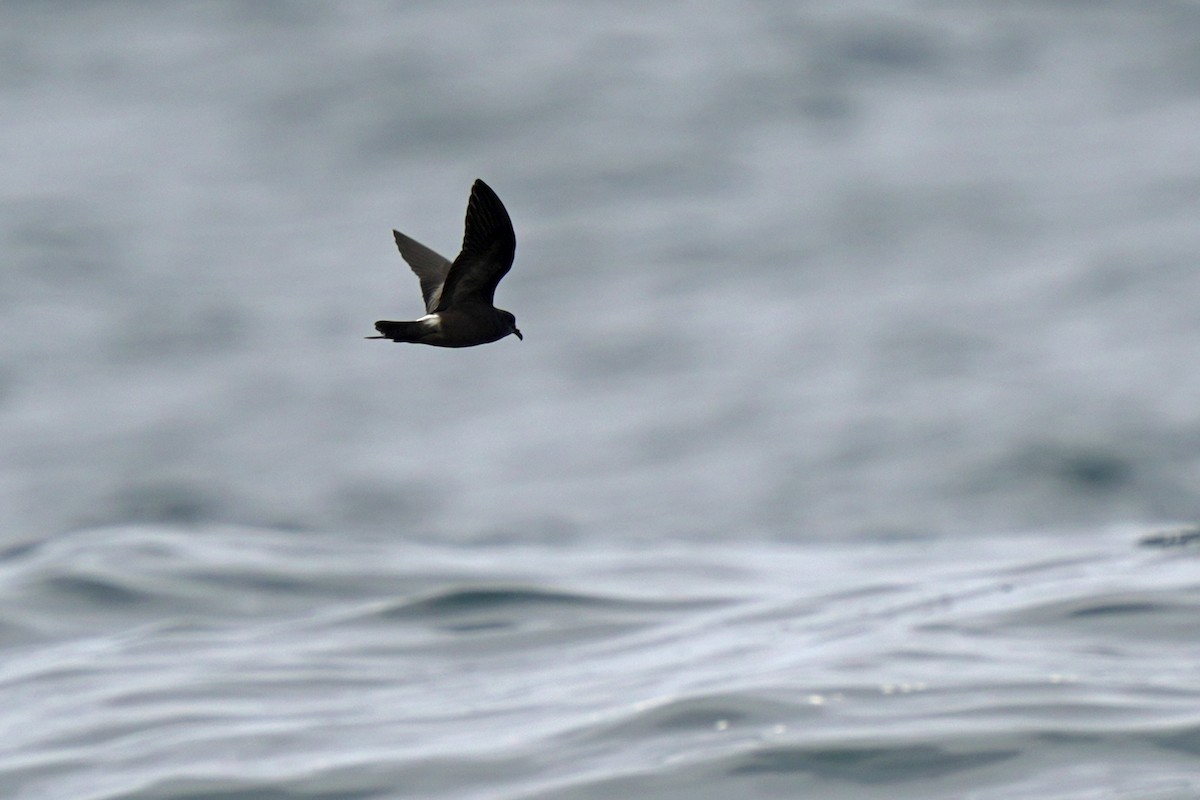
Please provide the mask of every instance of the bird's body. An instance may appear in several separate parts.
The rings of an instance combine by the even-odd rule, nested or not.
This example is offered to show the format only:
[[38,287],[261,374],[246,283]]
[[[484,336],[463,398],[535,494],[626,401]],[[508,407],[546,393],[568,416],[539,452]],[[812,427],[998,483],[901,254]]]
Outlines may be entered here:
[[492,342],[511,334],[523,339],[511,313],[493,306],[495,288],[511,267],[515,251],[515,235],[508,213],[496,194],[482,180],[475,180],[467,209],[462,250],[453,263],[398,231],[393,231],[399,252],[419,279],[427,313],[413,321],[379,321],[374,325],[381,335],[373,338],[446,347],[466,347]]

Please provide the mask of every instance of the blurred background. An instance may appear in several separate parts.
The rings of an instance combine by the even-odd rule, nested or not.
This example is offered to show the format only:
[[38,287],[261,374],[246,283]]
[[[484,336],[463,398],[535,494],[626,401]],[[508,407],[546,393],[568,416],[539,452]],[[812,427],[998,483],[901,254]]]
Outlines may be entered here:
[[[3,2],[0,11],[0,785],[12,800],[200,800],[204,798],[603,800],[749,797],[1183,800],[1200,796],[1200,685],[1194,526],[1200,518],[1200,4],[1167,0],[706,0],[702,2]],[[422,313],[419,284],[394,249],[392,227],[453,258],[473,179],[495,188],[517,228],[517,262],[496,295],[526,336],[460,351],[365,340],[377,319],[411,319]]]
[[[1200,324],[1200,146],[1200,11],[1188,2],[586,3],[558,1],[506,7],[469,3],[5,3],[3,7],[0,327],[0,531],[22,540],[89,524],[134,521],[220,521],[307,528],[384,528],[404,537],[785,538],[993,531],[1200,516],[1200,372],[1194,368]],[[420,312],[419,286],[390,243],[394,226],[453,258],[471,181],[485,178],[507,203],[518,233],[518,258],[496,301],[516,314],[527,338],[462,352],[363,341],[377,318],[411,318]]]

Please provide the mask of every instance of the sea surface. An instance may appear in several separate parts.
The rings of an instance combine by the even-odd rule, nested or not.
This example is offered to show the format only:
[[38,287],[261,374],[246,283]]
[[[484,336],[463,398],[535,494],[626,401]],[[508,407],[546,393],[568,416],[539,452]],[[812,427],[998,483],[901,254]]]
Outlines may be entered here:
[[[709,798],[1197,800],[1200,791],[1200,4],[1162,0],[836,0],[733,2],[93,2],[0,0],[0,796],[9,800],[705,800]],[[366,340],[376,319],[419,316],[420,288],[392,244],[393,227],[452,257],[476,177],[503,197],[517,229],[517,262],[496,295],[526,336],[460,351]]]

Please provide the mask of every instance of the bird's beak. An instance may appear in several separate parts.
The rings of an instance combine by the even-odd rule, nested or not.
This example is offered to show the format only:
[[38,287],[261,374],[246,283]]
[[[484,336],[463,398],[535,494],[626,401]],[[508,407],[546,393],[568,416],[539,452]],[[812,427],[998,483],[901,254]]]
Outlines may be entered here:
[[514,327],[513,329],[513,333],[517,336],[517,338],[523,341],[523,336],[520,330]]

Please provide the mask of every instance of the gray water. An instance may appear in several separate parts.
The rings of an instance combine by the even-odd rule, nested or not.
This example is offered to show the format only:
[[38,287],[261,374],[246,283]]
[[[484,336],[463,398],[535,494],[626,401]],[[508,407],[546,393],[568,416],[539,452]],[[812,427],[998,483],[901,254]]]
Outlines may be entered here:
[[[392,3],[10,3],[0,2],[0,796],[22,800],[776,798],[1200,798],[1200,369],[1200,7],[1185,2],[1020,2]],[[366,340],[375,319],[418,316],[420,289],[390,242],[393,227],[453,256],[473,179],[495,187],[517,226],[517,262],[497,293],[526,336],[460,352]]]

